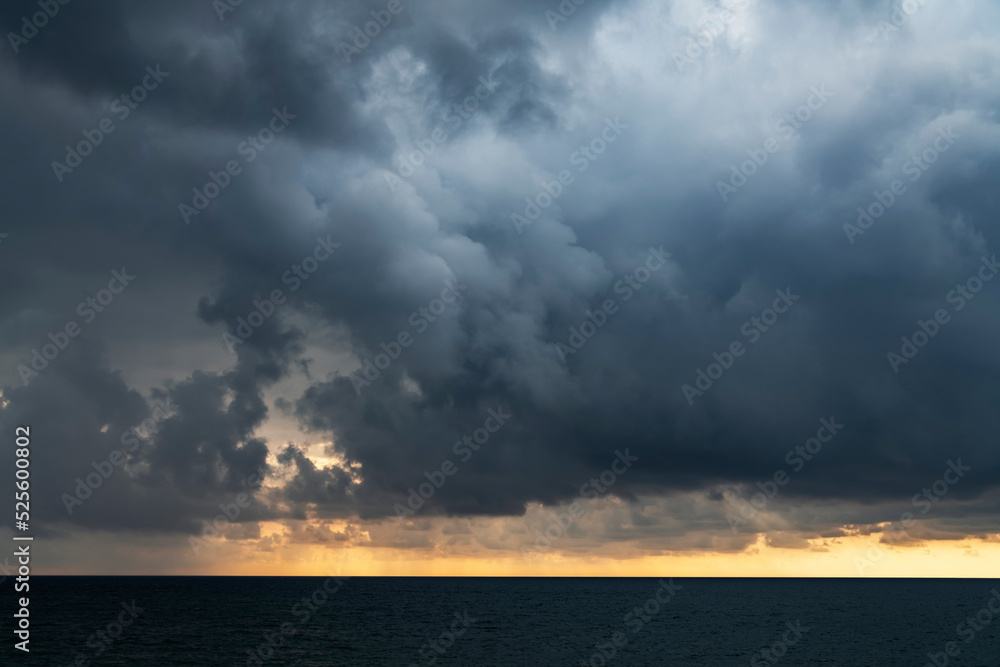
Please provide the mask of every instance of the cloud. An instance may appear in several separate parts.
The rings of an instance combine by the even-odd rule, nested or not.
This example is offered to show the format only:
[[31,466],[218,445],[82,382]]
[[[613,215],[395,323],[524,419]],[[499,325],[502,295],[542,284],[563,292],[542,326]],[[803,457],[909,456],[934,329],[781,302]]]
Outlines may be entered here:
[[[70,4],[18,52],[0,55],[0,94],[19,103],[0,110],[7,150],[2,161],[8,205],[0,256],[0,281],[13,286],[0,304],[2,423],[46,424],[45,478],[38,500],[57,531],[71,525],[130,531],[194,532],[262,466],[268,481],[240,521],[297,520],[379,522],[456,452],[453,445],[500,405],[515,415],[421,510],[423,517],[520,517],[536,505],[565,505],[624,448],[642,460],[614,486],[615,510],[586,524],[589,549],[639,533],[659,548],[743,549],[750,537],[733,537],[718,503],[789,466],[784,455],[814,435],[820,418],[836,417],[846,428],[815,463],[796,475],[757,525],[776,546],[805,547],[808,534],[834,539],[842,526],[887,522],[956,458],[972,465],[919,540],[991,533],[1000,465],[994,446],[999,284],[970,283],[998,246],[994,185],[1000,172],[994,43],[985,30],[1000,20],[994,5],[925,6],[892,31],[880,25],[893,10],[888,2],[844,2],[830,9],[804,3],[590,2],[552,31],[541,4],[524,2],[413,4],[348,64],[336,51],[374,7],[367,3],[291,2],[276,8],[243,4],[221,22],[206,2]],[[27,387],[15,369],[123,264],[139,276],[130,290]],[[147,418],[156,397],[170,397],[179,407],[80,511],[68,516],[58,497],[115,445],[114,436]],[[158,64],[171,75],[61,183],[50,165],[112,113],[110,104]],[[276,288],[288,302],[230,354],[221,338]],[[188,225],[177,209],[232,159],[244,170]],[[887,357],[941,308],[952,318],[909,362],[895,369]],[[350,376],[405,332],[414,340],[364,391],[356,392]],[[414,175],[392,189],[385,177],[439,126],[450,132]],[[674,59],[723,7],[734,17],[689,68],[678,69]],[[738,340],[747,350],[691,405],[682,391]],[[610,299],[619,309],[563,364],[557,346]],[[323,237],[341,248],[294,291],[283,278]],[[297,117],[251,161],[238,147],[264,127],[276,107]],[[458,128],[448,125],[449,108],[474,94],[482,76],[501,84]],[[844,233],[896,180],[906,189],[859,237]],[[771,324],[746,324],[765,317],[777,289],[801,295],[794,308]],[[468,288],[440,314],[424,314],[448,280]],[[35,4],[14,2],[0,14],[3,32],[15,31]],[[671,254],[664,267],[633,285],[652,247]],[[544,207],[538,198],[566,170],[574,179]],[[524,213],[527,197],[540,209],[520,234],[510,216]],[[751,160],[742,185],[725,200],[718,193]],[[312,542],[356,540],[313,527]],[[602,135],[609,122],[625,125],[614,143]],[[957,137],[928,157],[942,131]],[[832,91],[817,108],[817,89]],[[309,440],[333,443],[319,453]]]

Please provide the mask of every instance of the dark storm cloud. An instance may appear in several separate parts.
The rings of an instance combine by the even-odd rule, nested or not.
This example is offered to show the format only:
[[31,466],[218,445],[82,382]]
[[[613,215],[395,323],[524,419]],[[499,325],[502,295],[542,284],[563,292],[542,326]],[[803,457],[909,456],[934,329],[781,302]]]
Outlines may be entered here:
[[144,51],[128,33],[129,19],[121,2],[89,3],[85,2],[47,3],[43,6],[36,1],[25,0],[6,3],[0,13],[0,26],[5,36],[5,55],[10,56],[13,50],[22,73],[28,77],[65,82],[81,94],[107,93],[135,85],[131,82]]
[[[888,3],[842,3],[833,34],[830,11],[801,3],[752,5],[699,60],[698,72],[677,73],[672,57],[699,28],[690,5],[588,1],[553,31],[544,13],[559,3],[412,4],[348,64],[336,49],[379,3],[242,5],[220,22],[209,2],[69,4],[17,54],[8,49],[0,61],[6,155],[2,158],[8,205],[0,275],[13,289],[0,306],[7,422],[46,423],[45,411],[59,410],[48,495],[52,517],[65,515],[57,494],[114,445],[113,437],[149,416],[153,397],[169,396],[179,408],[71,520],[88,526],[188,530],[241,490],[270,453],[281,488],[239,518],[386,516],[448,458],[459,468],[421,509],[422,516],[521,514],[527,502],[567,502],[626,449],[641,458],[612,491],[627,500],[754,484],[786,466],[785,453],[813,436],[822,417],[845,424],[835,441],[781,493],[808,506],[829,501],[879,507],[873,515],[833,511],[818,520],[821,534],[835,535],[839,523],[877,523],[960,457],[974,468],[950,496],[964,508],[949,530],[988,533],[1000,474],[995,410],[999,284],[988,284],[959,310],[947,295],[974,275],[998,245],[995,184],[1000,171],[993,45],[984,35],[1000,18],[985,2],[937,15],[940,31],[929,44],[925,13],[888,34],[878,28]],[[405,331],[414,340],[360,392],[349,367],[278,400],[352,468],[317,465],[301,445],[267,441],[267,393],[301,373],[305,358],[340,347],[370,362]],[[132,298],[169,294],[154,321],[130,315],[126,300],[27,388],[11,370],[71,315],[80,296],[125,261],[141,276]],[[126,341],[147,341],[160,355],[179,321],[199,323],[221,359],[208,371],[176,355],[181,374],[143,398],[92,345],[99,335],[110,352]],[[158,63],[171,75],[61,183],[50,165],[109,113],[107,105]],[[384,180],[394,154],[429,136],[447,110],[492,75],[500,88],[394,191]],[[289,300],[230,355],[220,338],[275,288],[285,288]],[[177,207],[234,158],[245,169],[187,226]],[[952,318],[914,358],[895,372],[885,356],[943,307]],[[281,277],[327,236],[343,248],[293,294]],[[638,514],[635,523],[663,535],[730,529],[723,518],[699,509],[669,528]],[[295,118],[251,165],[237,147],[285,107]],[[461,461],[454,444],[482,426],[488,410],[503,408],[513,416],[474,456]],[[884,216],[852,239],[843,229],[898,179],[907,187]],[[617,306],[595,336],[563,362],[558,347],[610,298]],[[682,390],[738,340],[746,351],[690,403]],[[781,145],[726,202],[718,190],[771,136]],[[949,127],[959,138],[914,181],[905,167]],[[793,134],[778,126],[821,86],[834,92]],[[547,189],[551,202],[520,235],[510,220]],[[751,323],[776,302],[776,289],[798,297],[768,330]],[[460,299],[432,319],[419,314],[452,282],[463,285]],[[622,288],[660,247],[671,256],[639,288]],[[34,3],[11,3],[0,14],[0,27],[14,31]],[[609,127],[624,128],[591,159],[579,157]],[[789,523],[806,530],[810,518],[783,507]],[[553,195],[560,170],[575,177]]]
[[[33,449],[33,465],[45,473],[36,475],[32,488],[38,515],[46,517],[45,524],[68,521],[92,528],[199,532],[201,522],[217,516],[219,503],[230,502],[240,493],[254,489],[252,475],[268,476],[266,443],[250,435],[268,415],[260,391],[283,374],[286,363],[273,353],[243,352],[235,370],[219,376],[196,371],[188,380],[153,391],[150,404],[124,383],[120,374],[109,370],[103,347],[84,339],[69,349],[44,373],[25,387],[7,388],[5,398],[11,402],[4,414],[4,424],[31,424],[34,438],[52,445]],[[260,502],[244,512],[242,520],[258,520],[279,515]]]

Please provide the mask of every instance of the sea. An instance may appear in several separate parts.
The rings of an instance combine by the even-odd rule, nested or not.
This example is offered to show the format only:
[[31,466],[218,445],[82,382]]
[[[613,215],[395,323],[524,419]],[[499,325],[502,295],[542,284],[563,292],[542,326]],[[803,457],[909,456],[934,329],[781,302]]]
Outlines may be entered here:
[[264,665],[300,667],[401,665],[526,666],[786,666],[889,667],[1000,667],[1000,579],[526,578],[223,577],[30,577],[29,654],[16,649],[15,595],[9,581],[3,585],[6,633],[0,664],[88,667],[92,665],[260,667]]

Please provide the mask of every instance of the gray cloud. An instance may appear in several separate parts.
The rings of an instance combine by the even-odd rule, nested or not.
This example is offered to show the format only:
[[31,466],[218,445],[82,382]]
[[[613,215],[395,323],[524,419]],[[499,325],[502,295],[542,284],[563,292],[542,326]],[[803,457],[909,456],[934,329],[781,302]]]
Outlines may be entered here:
[[[424,515],[520,516],[528,503],[565,503],[622,448],[642,459],[613,489],[634,511],[644,500],[751,486],[785,465],[785,453],[815,434],[817,419],[834,416],[846,425],[836,441],[784,491],[783,529],[836,537],[841,526],[894,520],[892,508],[935,480],[949,459],[961,458],[975,468],[948,498],[962,507],[934,535],[987,534],[995,529],[1000,463],[994,445],[999,285],[988,283],[959,309],[951,291],[974,276],[998,246],[995,183],[1000,172],[995,45],[988,32],[1000,19],[990,3],[923,8],[896,31],[879,29],[890,3],[756,3],[734,10],[736,18],[690,71],[678,72],[673,60],[716,4],[588,1],[554,31],[544,15],[558,3],[413,4],[348,64],[336,49],[378,4],[301,2],[265,7],[245,3],[220,21],[207,2],[70,4],[19,51],[0,55],[6,211],[0,257],[3,424],[33,422],[49,444],[38,499],[60,523],[124,530],[191,531],[245,486],[254,469],[270,467],[267,487],[239,521],[310,516],[384,519],[498,405],[515,416],[428,501]],[[179,407],[84,508],[69,517],[57,498],[121,433],[149,416],[153,399],[168,395]],[[16,370],[98,290],[109,271],[125,265],[138,280],[27,388]],[[61,183],[51,168],[156,63],[171,75]],[[385,184],[397,157],[442,124],[449,106],[473,94],[483,75],[502,84],[395,192]],[[276,288],[289,300],[231,355],[221,338]],[[664,526],[641,514],[634,519],[666,546],[703,531],[729,532],[722,513]],[[189,225],[177,211],[231,159],[245,168]],[[894,371],[886,356],[943,307],[951,319],[911,361]],[[281,276],[328,234],[343,249],[293,292]],[[415,340],[359,395],[349,377],[403,332]],[[610,298],[619,310],[564,364],[556,347]],[[747,350],[691,405],[682,391],[736,340]],[[285,107],[297,118],[250,163],[238,146]],[[843,228],[899,179],[906,187],[886,213],[852,240]],[[771,137],[780,146],[726,202],[717,188]],[[801,299],[753,341],[743,328],[772,304],[776,289],[789,289]],[[511,220],[565,171],[574,176],[520,235]],[[411,318],[440,294],[444,281],[460,281],[468,290],[439,316]],[[834,92],[795,132],[780,126],[819,86]],[[661,245],[672,257],[638,289],[623,283]],[[959,137],[924,171],[912,172],[913,162],[948,127]],[[267,434],[278,417],[269,400],[303,428],[294,443]],[[14,1],[0,12],[4,34],[17,29],[36,4]],[[627,126],[613,143],[596,143],[609,119]],[[329,443],[320,462],[305,439]]]

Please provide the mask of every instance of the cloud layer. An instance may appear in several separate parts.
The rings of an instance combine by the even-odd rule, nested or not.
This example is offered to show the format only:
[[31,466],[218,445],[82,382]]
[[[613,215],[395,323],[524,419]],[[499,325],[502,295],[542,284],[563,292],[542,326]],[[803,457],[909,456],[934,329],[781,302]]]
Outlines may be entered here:
[[[1000,508],[995,330],[1000,326],[996,183],[1000,175],[996,5],[847,1],[817,7],[812,2],[588,1],[569,14],[556,3],[496,2],[381,5],[300,0],[267,7],[246,3],[220,15],[210,2],[68,4],[27,39],[35,2],[8,2],[0,12],[2,32],[17,34],[0,57],[5,211],[0,249],[0,377],[3,429],[27,422],[38,432],[35,498],[46,530],[65,535],[82,528],[171,535],[193,533],[242,491],[256,498],[237,520],[258,537],[260,521],[317,521],[295,540],[407,543],[407,532],[369,532],[449,462],[455,466],[410,522],[439,517],[519,517],[535,506],[566,507],[625,450],[639,459],[608,492],[617,505],[574,528],[582,550],[640,537],[649,549],[742,549],[762,531],[789,548],[893,520],[958,459],[971,468],[913,534],[948,539],[995,534]],[[177,408],[154,424],[102,487],[70,513],[65,498],[160,400]],[[725,517],[782,469],[790,476],[778,500],[737,535]],[[136,278],[105,305],[101,292],[115,269]],[[822,419],[844,426],[811,455]],[[49,360],[43,348],[67,332],[67,345]],[[327,521],[351,522],[339,538],[324,534]],[[266,477],[259,491],[247,481],[258,470]],[[151,88],[148,67],[168,73]],[[511,415],[494,430],[490,410]]]

